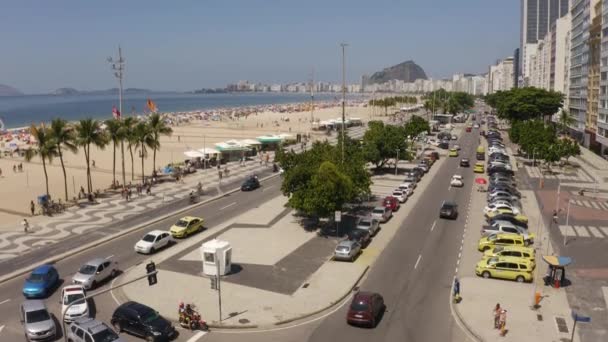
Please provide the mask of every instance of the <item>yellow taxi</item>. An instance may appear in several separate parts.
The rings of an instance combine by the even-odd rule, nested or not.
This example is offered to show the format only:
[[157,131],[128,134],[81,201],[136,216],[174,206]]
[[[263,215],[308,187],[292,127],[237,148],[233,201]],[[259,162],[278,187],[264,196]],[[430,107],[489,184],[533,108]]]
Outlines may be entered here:
[[480,238],[478,245],[478,250],[482,252],[493,249],[496,246],[526,246],[528,244],[522,235],[507,233],[496,233]]
[[484,278],[493,278],[515,280],[518,282],[529,282],[533,280],[533,268],[531,262],[525,259],[513,257],[492,257],[494,258],[483,259],[478,262],[475,269],[475,274]]
[[474,173],[484,173],[485,169],[483,162],[477,162],[474,167]]
[[486,250],[483,255],[481,259],[487,259],[495,257],[515,257],[524,259],[528,260],[532,264],[532,268],[536,267],[535,266],[535,251],[533,248],[520,246],[495,246],[494,248]]
[[[513,211],[511,209],[507,208],[498,208],[498,209],[491,211],[487,212],[485,215],[488,220],[490,220],[495,217],[499,215],[504,215],[502,214],[509,215],[515,215]],[[517,215],[517,216],[521,216],[526,217],[522,215]]]
[[458,157],[459,154],[457,149],[455,148],[451,148],[449,151],[449,157]]
[[186,216],[177,221],[170,229],[171,235],[175,238],[184,238],[189,236],[202,230],[204,221],[202,218],[191,216]]

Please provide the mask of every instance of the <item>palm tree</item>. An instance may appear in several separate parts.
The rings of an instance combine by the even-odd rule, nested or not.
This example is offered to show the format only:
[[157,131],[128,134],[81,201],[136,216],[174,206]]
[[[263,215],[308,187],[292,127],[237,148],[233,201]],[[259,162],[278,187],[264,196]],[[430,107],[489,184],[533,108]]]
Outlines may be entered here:
[[147,147],[154,147],[154,142],[151,130],[147,123],[143,122],[138,122],[135,126],[133,130],[134,137],[136,142],[136,148],[140,148],[139,149],[141,160],[142,184],[145,180],[144,165],[144,160],[147,156]]
[[113,145],[113,183],[112,181],[113,187],[116,183],[115,175],[116,173],[116,151],[118,143],[122,142],[124,130],[122,128],[121,121],[114,119],[110,119],[105,121],[107,137],[112,141]]
[[24,157],[28,162],[36,155],[40,156],[42,163],[45,177],[46,191],[46,195],[49,196],[49,184],[46,164],[47,160],[51,164],[53,156],[54,158],[57,154],[57,146],[52,137],[50,130],[42,124],[38,127],[32,124],[30,128],[30,134],[34,137],[37,142],[37,149],[28,149]]
[[99,121],[89,118],[79,121],[75,127],[76,129],[76,140],[78,145],[84,148],[86,166],[87,176],[87,185],[88,193],[91,193],[93,189],[90,167],[91,154],[90,151],[91,144],[101,149],[103,149],[107,143],[107,137],[101,129]]
[[570,112],[565,109],[562,109],[561,113],[559,115],[558,119],[558,123],[562,131],[562,133],[566,133],[569,127],[573,125],[576,121],[574,117],[570,114]]
[[52,120],[50,129],[50,133],[56,146],[57,153],[59,157],[61,164],[64,180],[64,187],[65,197],[66,203],[68,200],[68,193],[67,176],[63,158],[62,146],[73,153],[77,153],[77,147],[75,143],[74,130],[68,125],[67,121],[60,118],[57,118]]
[[134,117],[127,117],[120,123],[122,123],[121,127],[123,131],[123,138],[127,143],[127,147],[129,150],[131,162],[131,179],[133,182],[135,173],[134,172],[134,161],[133,148],[137,143],[137,138],[134,133],[134,128],[137,122]]
[[165,122],[158,113],[153,113],[150,117],[148,125],[152,138],[152,143],[150,147],[153,149],[153,170],[155,169],[155,165],[156,153],[160,146],[160,135],[171,135],[173,131]]

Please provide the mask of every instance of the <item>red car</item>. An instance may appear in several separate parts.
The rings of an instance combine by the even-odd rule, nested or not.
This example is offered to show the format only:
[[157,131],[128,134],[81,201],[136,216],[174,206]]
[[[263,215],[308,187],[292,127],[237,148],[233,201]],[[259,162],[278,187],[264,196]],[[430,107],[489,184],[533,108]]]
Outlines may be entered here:
[[472,127],[468,126],[467,128],[466,126],[466,132],[471,132],[472,131]]
[[380,294],[371,292],[357,292],[353,298],[347,314],[347,323],[355,325],[365,325],[372,328],[376,326],[378,320],[382,315],[386,307],[383,298]]
[[400,203],[398,199],[392,196],[387,196],[383,201],[383,206],[387,208],[391,209],[391,211],[395,211],[400,208]]

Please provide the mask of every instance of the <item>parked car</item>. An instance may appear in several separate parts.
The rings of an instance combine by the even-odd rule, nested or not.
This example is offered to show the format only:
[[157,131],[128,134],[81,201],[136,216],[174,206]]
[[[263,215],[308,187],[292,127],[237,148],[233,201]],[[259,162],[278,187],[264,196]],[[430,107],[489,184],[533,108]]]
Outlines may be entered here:
[[483,259],[477,263],[475,270],[476,275],[486,278],[496,278],[501,279],[516,280],[517,282],[532,281],[533,277],[533,268],[529,261],[520,258],[508,257],[493,257],[495,258]]
[[360,243],[356,241],[352,240],[344,240],[339,242],[335,249],[334,254],[334,260],[342,260],[353,261],[360,254],[362,247]]
[[177,335],[177,333],[171,322],[164,318],[155,310],[145,305],[133,301],[129,301],[119,306],[114,312],[111,319],[111,324],[118,333],[125,331],[134,335],[145,338],[148,341],[157,341],[174,339]]
[[458,139],[457,135],[451,135],[451,140],[457,140]]
[[470,167],[470,162],[468,158],[462,158],[460,161],[460,167],[468,167],[466,168]]
[[94,288],[100,283],[108,279],[114,278],[118,273],[118,266],[116,262],[109,259],[97,258],[89,261],[80,267],[79,271],[72,277],[72,284],[82,285],[87,290]]
[[461,175],[453,175],[450,182],[450,186],[455,187],[463,187],[464,184],[463,179]]
[[36,267],[26,279],[22,289],[23,295],[27,298],[44,298],[51,294],[52,290],[59,284],[59,275],[55,267],[51,265],[42,265],[37,267]]
[[485,168],[483,163],[481,162],[477,162],[474,167],[474,173],[484,173],[484,168]]
[[25,335],[27,341],[36,341],[53,339],[56,337],[57,329],[55,322],[46,305],[43,300],[25,300],[20,306],[20,321],[23,326]]
[[527,228],[528,224],[528,219],[526,216],[522,215],[504,214],[500,214],[502,215],[497,215],[492,217],[489,221],[490,224],[493,220],[502,220],[510,222],[516,225],[518,225]]
[[361,248],[365,248],[371,241],[371,236],[369,231],[368,230],[358,229],[353,229],[346,235],[348,235],[348,239],[354,241],[358,242],[360,244]]
[[455,144],[454,143],[453,148],[459,151],[461,150],[461,146],[459,144]]
[[150,254],[160,249],[168,246],[172,240],[171,236],[168,232],[159,230],[153,230],[146,234],[142,239],[138,241],[134,247],[135,252],[140,253],[146,254]]
[[242,183],[241,188],[242,191],[251,191],[256,189],[260,187],[260,183],[257,177],[253,176],[251,176],[248,178]]
[[393,211],[394,211],[398,210],[400,206],[400,202],[399,201],[396,197],[392,196],[387,196],[383,201],[383,206],[384,206],[391,209]]
[[457,149],[452,148],[452,149],[449,150],[449,157],[458,157],[459,154]]
[[443,202],[440,208],[440,212],[439,214],[440,218],[456,219],[458,216],[458,206],[455,202],[447,201],[443,201]]
[[375,207],[372,211],[371,216],[372,214],[372,217],[377,219],[380,223],[384,223],[388,221],[392,216],[392,210],[389,209],[384,207]]
[[361,218],[358,222],[356,228],[357,229],[367,230],[369,231],[371,236],[375,235],[379,229],[379,221],[376,219],[372,217],[368,217],[366,218]]
[[535,265],[535,251],[532,247],[512,246],[497,246],[492,249],[484,251],[483,258],[500,257],[515,257],[527,259]]
[[88,317],[89,313],[88,301],[85,298],[85,291],[83,285],[68,285],[63,288],[61,292],[61,311],[62,319],[66,322],[71,322],[78,318]]
[[527,246],[523,237],[524,236],[513,234],[507,234],[500,233],[496,234],[492,234],[488,236],[481,237],[478,243],[478,250],[482,252],[492,249],[496,246]]
[[423,163],[419,163],[417,166],[417,168],[421,169],[424,173],[427,173],[429,170],[429,168],[427,164]]
[[203,227],[204,220],[199,217],[189,216],[185,216],[177,221],[170,229],[170,232],[173,238],[184,238],[201,231]]
[[124,342],[125,340],[121,338],[107,325],[103,322],[90,318],[82,318],[73,322],[70,326],[68,332],[68,341],[75,342]]
[[491,212],[494,213],[499,213],[501,208],[502,209],[508,209],[516,215],[520,213],[520,210],[509,203],[500,202],[498,203],[489,203],[483,210],[484,214],[487,214]]
[[378,321],[386,308],[383,297],[377,293],[360,291],[354,295],[348,311],[346,319],[348,324],[359,325],[365,325],[372,328],[376,326]]
[[467,133],[471,132],[472,131],[472,127],[471,126],[467,126],[465,130]]
[[[407,199],[408,196],[407,193],[400,189],[395,189],[392,193],[392,197],[396,198],[400,203],[404,203]],[[395,211],[396,209],[391,208],[391,210]]]
[[497,233],[513,234],[522,235],[525,241],[529,244],[533,242],[535,237],[535,233],[528,233],[527,229],[512,224],[512,223],[505,221],[496,221],[491,224],[484,226],[482,229],[482,235],[489,235]]

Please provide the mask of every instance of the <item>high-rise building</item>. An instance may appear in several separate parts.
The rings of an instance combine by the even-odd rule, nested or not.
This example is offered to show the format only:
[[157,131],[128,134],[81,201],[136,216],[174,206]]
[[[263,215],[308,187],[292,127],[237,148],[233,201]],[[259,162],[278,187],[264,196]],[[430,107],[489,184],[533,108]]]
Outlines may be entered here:
[[514,88],[518,88],[519,87],[520,75],[520,48],[516,48],[514,51],[514,57],[513,55],[514,63],[514,68],[513,72],[514,76],[513,84]]
[[[605,151],[608,150],[608,72],[608,48],[601,48],[600,55],[600,84],[599,103],[597,123],[596,141],[601,144],[601,154],[604,155]],[[602,0],[602,15],[604,16],[608,15],[608,0]],[[601,47],[608,46],[608,34],[604,34],[601,38]],[[601,24],[602,30],[608,32],[608,20],[604,20]]]
[[524,79],[528,76],[524,69],[527,64],[526,59],[530,54],[525,51],[530,46],[526,44],[536,44],[538,40],[543,39],[557,19],[567,14],[569,9],[569,0],[521,0],[521,12],[520,53],[521,58],[519,63]]
[[575,124],[570,127],[573,129],[572,135],[582,142],[583,141],[587,110],[588,92],[589,64],[589,44],[590,10],[591,0],[574,0],[571,10],[572,21],[571,34],[570,58],[571,62],[570,69],[569,102],[569,107],[570,113],[575,121]]

